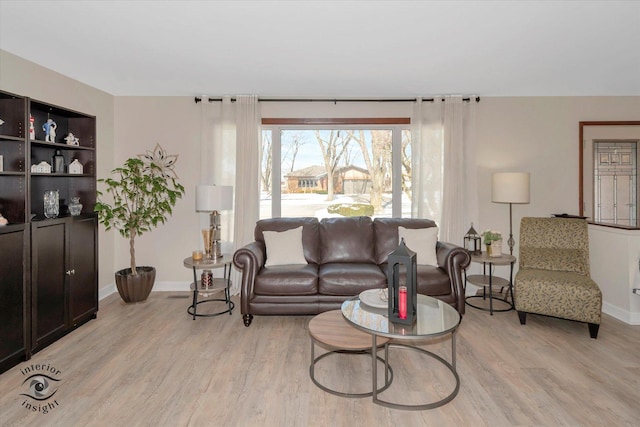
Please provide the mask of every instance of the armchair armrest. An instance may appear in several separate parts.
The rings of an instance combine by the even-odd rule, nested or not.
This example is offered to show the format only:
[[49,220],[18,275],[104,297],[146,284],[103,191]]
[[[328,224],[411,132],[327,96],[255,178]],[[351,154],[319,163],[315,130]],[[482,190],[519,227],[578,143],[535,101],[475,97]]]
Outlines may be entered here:
[[241,283],[241,313],[245,314],[249,313],[249,302],[253,294],[253,288],[255,279],[259,271],[264,265],[266,256],[265,251],[264,244],[254,241],[235,251],[233,258],[234,265],[242,272]]
[[461,247],[451,243],[437,241],[436,252],[439,267],[443,269],[449,276],[453,294],[456,301],[456,308],[460,314],[464,314],[465,310],[465,291],[464,286],[463,271],[470,265],[471,257],[468,251]]

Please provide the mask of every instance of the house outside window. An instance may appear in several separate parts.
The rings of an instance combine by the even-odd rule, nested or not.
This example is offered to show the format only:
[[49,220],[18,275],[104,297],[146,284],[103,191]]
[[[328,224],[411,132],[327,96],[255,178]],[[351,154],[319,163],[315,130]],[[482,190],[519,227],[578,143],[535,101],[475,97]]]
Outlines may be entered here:
[[401,125],[332,126],[308,125],[263,125],[262,140],[260,218],[309,216],[320,218],[335,216],[349,216],[364,215],[376,217],[411,217],[411,146],[409,124]]

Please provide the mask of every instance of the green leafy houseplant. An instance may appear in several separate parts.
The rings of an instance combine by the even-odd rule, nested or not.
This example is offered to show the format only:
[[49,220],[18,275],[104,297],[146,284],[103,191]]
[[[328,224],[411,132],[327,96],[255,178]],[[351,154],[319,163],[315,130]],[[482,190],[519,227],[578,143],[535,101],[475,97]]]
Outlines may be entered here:
[[502,240],[502,238],[501,233],[496,231],[490,230],[485,230],[482,235],[485,245],[490,245],[494,241]]
[[[165,222],[172,213],[172,209],[184,193],[184,187],[177,182],[176,177],[169,176],[163,164],[159,165],[156,161],[146,163],[137,158],[128,158],[122,166],[111,171],[115,177],[97,180],[107,186],[105,192],[112,196],[113,202],[109,204],[102,199],[103,193],[98,190],[98,200],[95,206],[99,221],[108,230],[116,228],[122,236],[129,239],[130,261],[130,274],[136,276],[138,272],[135,256],[135,238]],[[163,151],[159,151],[164,155],[163,159],[167,157]],[[156,150],[161,150],[157,145]]]

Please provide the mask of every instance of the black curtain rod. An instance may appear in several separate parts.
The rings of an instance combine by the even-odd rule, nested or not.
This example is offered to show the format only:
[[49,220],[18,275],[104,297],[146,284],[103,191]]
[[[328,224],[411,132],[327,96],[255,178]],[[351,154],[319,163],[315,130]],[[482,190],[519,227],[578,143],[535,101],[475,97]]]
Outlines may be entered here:
[[[336,104],[339,102],[416,102],[418,98],[379,99],[295,99],[263,98],[259,98],[258,102],[332,102]],[[461,99],[467,103],[473,99],[477,102],[480,102],[480,96],[473,98],[467,97]],[[221,102],[224,98],[208,98],[208,102]],[[434,102],[436,98],[423,98],[422,100],[426,102]],[[202,97],[195,97],[195,102],[196,104],[202,101]],[[236,97],[230,98],[231,102],[236,102]],[[444,101],[444,98],[440,99]]]

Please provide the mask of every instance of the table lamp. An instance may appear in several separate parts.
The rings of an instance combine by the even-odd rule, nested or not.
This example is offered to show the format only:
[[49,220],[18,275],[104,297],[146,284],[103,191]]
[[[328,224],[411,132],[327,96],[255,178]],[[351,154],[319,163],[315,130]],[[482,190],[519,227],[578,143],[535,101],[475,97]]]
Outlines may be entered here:
[[513,238],[512,227],[512,203],[525,204],[530,202],[530,174],[523,172],[507,172],[503,173],[494,173],[492,179],[492,202],[497,203],[509,203],[509,219],[510,223],[508,244],[511,256],[513,253],[513,249],[515,242]]
[[222,257],[220,241],[221,229],[219,211],[232,209],[233,191],[233,186],[199,185],[196,188],[196,212],[210,212],[210,225],[209,232],[203,233],[204,239],[210,239],[209,242],[205,241],[205,250],[209,247],[209,252],[208,256],[214,259]]

